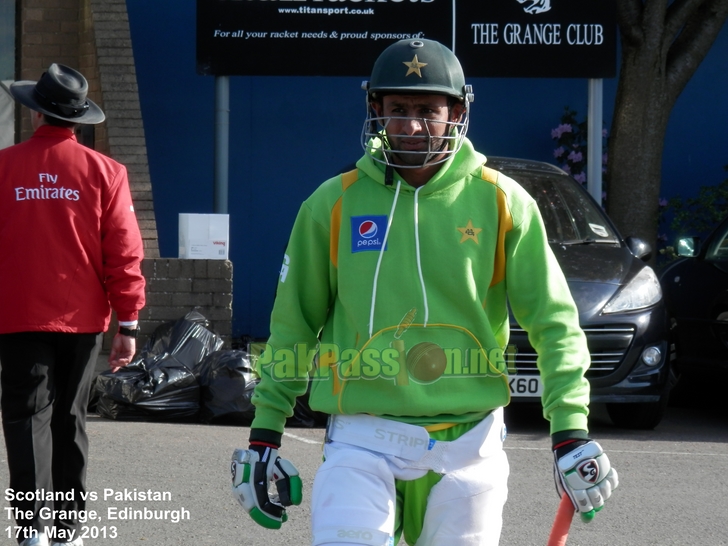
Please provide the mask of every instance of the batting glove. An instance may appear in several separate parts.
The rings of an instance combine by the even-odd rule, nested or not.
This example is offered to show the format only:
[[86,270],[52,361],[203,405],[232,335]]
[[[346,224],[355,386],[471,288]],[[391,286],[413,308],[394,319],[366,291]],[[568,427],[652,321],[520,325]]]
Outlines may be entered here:
[[606,500],[611,496],[612,492],[618,485],[618,476],[616,470],[612,467],[608,458],[598,443],[592,440],[586,441],[576,441],[557,448],[554,452],[555,457],[554,472],[555,483],[560,496],[567,494],[584,521],[590,521],[596,513],[602,509]]
[[[298,505],[302,502],[302,483],[297,470],[290,461],[280,458],[276,446],[251,444],[249,450],[237,449],[233,452],[231,467],[233,496],[258,525],[271,529],[279,529],[287,519],[285,506]],[[269,487],[274,483],[277,493],[269,494]]]

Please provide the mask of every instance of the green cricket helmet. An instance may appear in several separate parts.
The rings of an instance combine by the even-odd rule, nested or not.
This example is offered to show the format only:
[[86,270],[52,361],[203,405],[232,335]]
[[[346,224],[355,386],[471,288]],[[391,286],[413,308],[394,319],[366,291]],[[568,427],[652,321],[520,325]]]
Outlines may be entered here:
[[368,88],[369,100],[375,99],[386,94],[409,94],[413,93],[434,94],[443,94],[454,98],[461,102],[465,100],[466,88],[464,75],[460,62],[450,49],[436,41],[423,39],[405,39],[392,44],[383,51],[374,64]]
[[[362,87],[366,92],[367,115],[361,137],[361,142],[365,152],[377,161],[393,166],[415,168],[442,163],[459,150],[468,127],[470,103],[474,100],[471,86],[466,84],[461,64],[452,51],[438,42],[425,39],[405,39],[392,44],[383,51],[375,62],[370,80],[363,82]],[[447,122],[449,129],[444,137],[432,140],[433,146],[423,151],[395,151],[401,158],[403,154],[413,154],[421,156],[408,165],[401,162],[393,163],[394,155],[387,138],[387,125],[392,118],[378,116],[371,106],[372,102],[392,94],[404,95],[423,94],[433,94],[447,96],[464,105],[464,113],[458,121]],[[379,140],[384,154],[375,154],[375,150],[379,148]]]

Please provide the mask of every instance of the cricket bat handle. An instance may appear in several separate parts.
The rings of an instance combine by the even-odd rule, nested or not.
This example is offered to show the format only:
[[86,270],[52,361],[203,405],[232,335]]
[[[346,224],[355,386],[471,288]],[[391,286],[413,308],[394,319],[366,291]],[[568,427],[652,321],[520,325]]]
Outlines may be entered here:
[[573,517],[575,513],[574,507],[568,495],[564,494],[561,498],[554,520],[548,541],[547,546],[565,546]]

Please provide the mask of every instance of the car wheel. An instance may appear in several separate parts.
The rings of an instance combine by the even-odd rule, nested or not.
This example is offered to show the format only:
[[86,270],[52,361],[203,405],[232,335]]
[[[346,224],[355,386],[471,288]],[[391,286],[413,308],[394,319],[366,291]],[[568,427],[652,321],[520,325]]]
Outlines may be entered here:
[[620,428],[646,430],[654,429],[661,421],[666,411],[668,400],[668,395],[663,395],[658,402],[646,403],[610,403],[606,404],[607,413],[614,424]]

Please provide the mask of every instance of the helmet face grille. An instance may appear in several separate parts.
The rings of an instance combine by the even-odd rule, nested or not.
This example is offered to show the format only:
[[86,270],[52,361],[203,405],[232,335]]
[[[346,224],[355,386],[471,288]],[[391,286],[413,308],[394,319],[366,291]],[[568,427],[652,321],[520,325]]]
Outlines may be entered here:
[[[466,109],[460,121],[440,121],[436,122],[422,118],[400,117],[376,117],[376,114],[368,116],[364,123],[361,136],[361,144],[366,154],[376,162],[399,168],[420,168],[440,164],[446,161],[460,150],[464,137],[467,132],[469,119],[469,113]],[[427,129],[427,134],[422,136],[427,139],[427,149],[419,151],[411,150],[394,150],[390,144],[390,139],[408,137],[408,135],[391,134],[388,130],[388,125],[394,120],[417,121]],[[430,132],[430,127],[434,124],[440,124],[448,126],[444,135],[435,137]],[[370,109],[370,115],[374,111]]]

